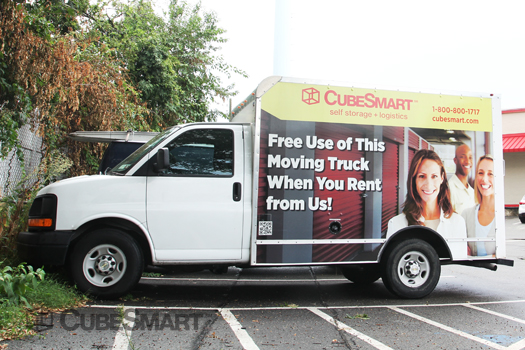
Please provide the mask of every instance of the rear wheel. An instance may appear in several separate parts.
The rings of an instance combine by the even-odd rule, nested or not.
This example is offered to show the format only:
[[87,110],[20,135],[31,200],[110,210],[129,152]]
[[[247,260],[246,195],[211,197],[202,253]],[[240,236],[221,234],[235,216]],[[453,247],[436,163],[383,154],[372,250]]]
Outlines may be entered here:
[[373,265],[361,265],[349,266],[341,267],[342,274],[350,281],[355,284],[362,285],[366,285],[371,284],[378,280],[381,276],[381,271],[379,267],[375,264]]
[[426,242],[418,239],[411,239],[399,243],[387,252],[386,260],[382,262],[382,272],[383,282],[388,290],[397,296],[404,298],[422,298],[429,294],[435,289],[440,277],[440,264],[438,255],[432,246]]
[[135,240],[121,231],[114,229],[99,229],[80,239],[75,245],[70,256],[70,262],[69,267],[71,275],[80,290],[96,296],[107,298],[113,298],[121,296],[130,291],[138,282],[142,274],[144,262],[142,252]]

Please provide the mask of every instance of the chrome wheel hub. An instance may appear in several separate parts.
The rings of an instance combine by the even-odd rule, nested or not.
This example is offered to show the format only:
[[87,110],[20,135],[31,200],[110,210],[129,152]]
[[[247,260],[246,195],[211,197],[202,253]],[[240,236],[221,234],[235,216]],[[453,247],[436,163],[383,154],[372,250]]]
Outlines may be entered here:
[[408,277],[416,277],[420,274],[421,270],[421,268],[418,262],[413,260],[409,260],[411,261],[406,262],[405,268],[405,272]]
[[415,288],[422,286],[429,278],[431,269],[429,260],[424,254],[419,251],[411,251],[404,254],[397,264],[397,272],[400,282],[408,287]]
[[110,255],[102,255],[97,258],[95,264],[95,268],[97,272],[101,274],[108,275],[112,274],[115,270],[116,266],[116,260]]

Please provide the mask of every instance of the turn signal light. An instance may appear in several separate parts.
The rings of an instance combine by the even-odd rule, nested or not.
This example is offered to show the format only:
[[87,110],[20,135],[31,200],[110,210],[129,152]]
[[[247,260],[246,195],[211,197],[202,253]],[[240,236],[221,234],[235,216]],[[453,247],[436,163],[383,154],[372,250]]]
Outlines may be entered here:
[[52,219],[46,218],[39,218],[35,219],[29,219],[28,223],[30,227],[52,227],[53,223]]

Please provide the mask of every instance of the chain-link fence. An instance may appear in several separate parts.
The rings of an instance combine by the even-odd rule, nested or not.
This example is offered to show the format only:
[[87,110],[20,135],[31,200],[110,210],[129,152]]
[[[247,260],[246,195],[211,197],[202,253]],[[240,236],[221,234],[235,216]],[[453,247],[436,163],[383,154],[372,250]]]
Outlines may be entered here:
[[[32,132],[29,125],[25,125],[19,130],[18,135],[24,156],[25,174],[28,176],[33,177],[32,181],[36,181],[36,175],[35,171],[39,165],[42,158],[42,139]],[[0,160],[0,197],[2,196],[9,195],[16,187],[19,182],[23,179],[24,175],[22,165],[18,159],[15,150],[12,150],[6,157]]]

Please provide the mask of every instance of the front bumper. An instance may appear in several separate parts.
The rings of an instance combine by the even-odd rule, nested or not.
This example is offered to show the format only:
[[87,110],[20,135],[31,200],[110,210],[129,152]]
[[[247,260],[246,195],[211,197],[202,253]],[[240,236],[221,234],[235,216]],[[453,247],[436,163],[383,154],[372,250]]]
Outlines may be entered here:
[[17,248],[20,259],[32,265],[38,266],[43,265],[65,265],[67,253],[73,235],[73,231],[52,231],[48,232],[22,232],[17,235]]

